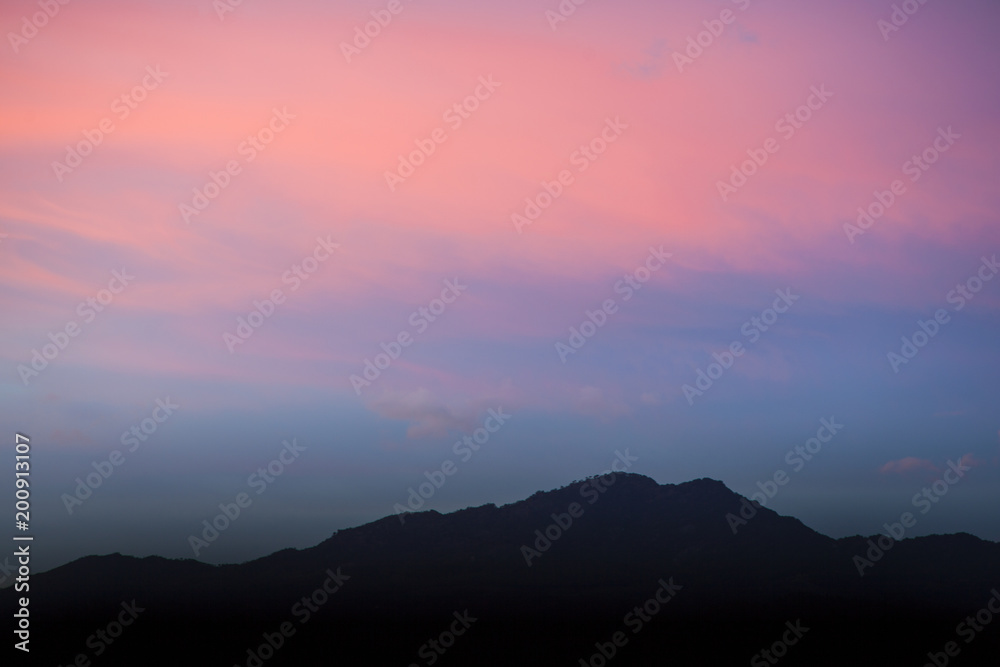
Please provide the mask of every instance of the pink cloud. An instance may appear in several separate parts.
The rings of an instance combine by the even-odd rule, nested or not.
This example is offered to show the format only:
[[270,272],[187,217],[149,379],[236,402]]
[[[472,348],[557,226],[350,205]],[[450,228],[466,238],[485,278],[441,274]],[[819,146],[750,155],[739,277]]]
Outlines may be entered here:
[[939,469],[929,460],[912,457],[906,457],[901,459],[887,462],[879,470],[880,473],[891,473],[904,474],[919,470],[925,470],[936,471]]
[[966,453],[968,454],[963,455],[959,461],[959,464],[970,467],[976,467],[988,464],[988,461],[984,460],[978,459],[971,453]]
[[408,392],[399,392],[387,391],[369,403],[369,408],[381,416],[391,419],[410,422],[407,431],[407,438],[436,437],[445,437],[451,429],[460,429],[469,424],[469,415],[463,410],[446,406],[427,389],[422,386]]
[[[912,457],[906,457],[901,459],[887,462],[879,470],[880,473],[888,473],[905,474],[920,470],[925,470],[935,472],[941,470],[929,460]],[[976,458],[974,454],[968,453],[959,458],[958,464],[972,468],[987,465],[991,462],[985,460]],[[993,463],[998,462],[995,457]]]
[[429,438],[446,438],[456,432],[469,433],[481,426],[488,408],[513,409],[511,403],[489,399],[447,401],[425,387],[418,387],[412,390],[386,390],[366,405],[369,409],[385,418],[409,422],[406,433],[408,439]]
[[658,405],[662,403],[662,400],[660,394],[655,392],[643,392],[639,398],[639,402],[643,405]]
[[630,414],[631,410],[618,396],[607,396],[601,388],[591,386],[576,387],[574,399],[574,407],[577,411],[587,415],[607,420]]

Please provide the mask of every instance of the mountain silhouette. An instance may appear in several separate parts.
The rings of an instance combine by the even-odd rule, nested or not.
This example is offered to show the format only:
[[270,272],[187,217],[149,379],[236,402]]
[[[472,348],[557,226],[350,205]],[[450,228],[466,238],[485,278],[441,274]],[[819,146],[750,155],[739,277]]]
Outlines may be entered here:
[[[382,665],[770,665],[922,665],[926,664],[997,665],[1000,654],[1000,614],[993,624],[959,625],[992,602],[1000,610],[1000,545],[963,534],[894,540],[867,536],[831,539],[790,518],[751,503],[715,479],[663,486],[643,475],[621,473],[590,478],[501,507],[490,504],[445,514],[423,510],[340,531],[311,549],[287,549],[243,564],[215,566],[194,561],[108,555],[83,558],[31,578],[32,664],[72,665],[81,653],[95,665]],[[14,590],[0,591],[7,608],[14,608]],[[860,569],[856,556],[871,563]]]

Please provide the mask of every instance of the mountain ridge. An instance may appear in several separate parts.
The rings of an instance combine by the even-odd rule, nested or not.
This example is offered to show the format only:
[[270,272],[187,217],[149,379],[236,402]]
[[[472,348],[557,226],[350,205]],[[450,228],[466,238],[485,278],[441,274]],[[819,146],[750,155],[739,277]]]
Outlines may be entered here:
[[[726,515],[746,511],[747,499],[710,477],[668,485],[632,472],[611,476],[593,476],[501,506],[490,503],[443,514],[434,509],[391,516],[336,532],[310,548],[282,550],[238,564],[211,565],[194,560],[120,555],[89,556],[32,577],[34,613],[47,636],[61,638],[46,648],[53,660],[66,660],[73,644],[84,646],[79,629],[84,620],[133,598],[150,609],[151,629],[133,631],[136,647],[118,652],[124,662],[149,659],[140,645],[159,646],[180,633],[221,664],[239,664],[240,647],[289,616],[295,600],[335,577],[344,583],[303,630],[295,649],[285,648],[267,664],[309,664],[325,644],[317,627],[337,632],[345,654],[377,664],[405,664],[413,658],[397,647],[435,630],[433,620],[466,610],[481,619],[470,627],[464,664],[549,664],[590,648],[634,606],[665,585],[678,590],[661,615],[663,632],[645,631],[616,662],[642,665],[667,644],[687,647],[675,650],[695,660],[712,641],[704,628],[720,619],[735,619],[733,648],[715,648],[714,655],[734,656],[767,638],[767,629],[802,616],[821,621],[824,632],[851,632],[872,656],[896,655],[887,637],[866,634],[877,619],[905,620],[900,631],[917,645],[951,619],[977,609],[1000,577],[1000,545],[966,534],[901,539],[860,576],[853,560],[875,536],[829,537],[763,506],[734,533]],[[799,650],[815,664],[846,654]]]

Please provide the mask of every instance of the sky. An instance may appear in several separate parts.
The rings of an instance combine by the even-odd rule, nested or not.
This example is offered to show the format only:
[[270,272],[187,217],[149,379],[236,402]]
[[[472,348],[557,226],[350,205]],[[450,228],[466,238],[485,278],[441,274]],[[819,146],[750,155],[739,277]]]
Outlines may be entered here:
[[[998,227],[1000,136],[995,2],[973,0],[946,2],[636,1],[465,3],[441,0],[80,2],[46,3],[4,2],[0,54],[0,417],[12,446],[16,432],[30,436],[36,567],[53,567],[88,554],[115,552],[233,562],[319,542],[334,531],[381,518],[406,506],[447,511],[488,503],[505,504],[606,470],[626,451],[630,470],[669,484],[708,476],[747,496],[772,489],[765,505],[832,537],[876,533],[908,510],[919,518],[908,536],[961,531],[1000,541],[995,507],[1000,480]],[[209,543],[204,526],[240,498],[244,506]]]

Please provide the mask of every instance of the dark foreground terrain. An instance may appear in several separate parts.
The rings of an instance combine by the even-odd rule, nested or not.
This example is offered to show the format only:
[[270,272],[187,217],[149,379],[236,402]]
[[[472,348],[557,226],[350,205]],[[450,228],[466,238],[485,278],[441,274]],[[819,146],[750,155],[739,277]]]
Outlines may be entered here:
[[[113,555],[88,557],[31,578],[31,665],[243,665],[507,665],[880,665],[1000,665],[1000,615],[988,610],[1000,606],[1000,545],[962,534],[897,541],[860,576],[855,559],[871,548],[867,536],[834,540],[763,507],[734,534],[725,515],[750,514],[744,499],[716,481],[706,479],[666,486],[637,474],[618,474],[609,487],[594,478],[499,508],[489,505],[444,515],[432,511],[385,519],[338,533],[311,549],[282,551],[241,565],[212,566],[193,561]],[[14,609],[14,591],[0,591],[3,609]]]

